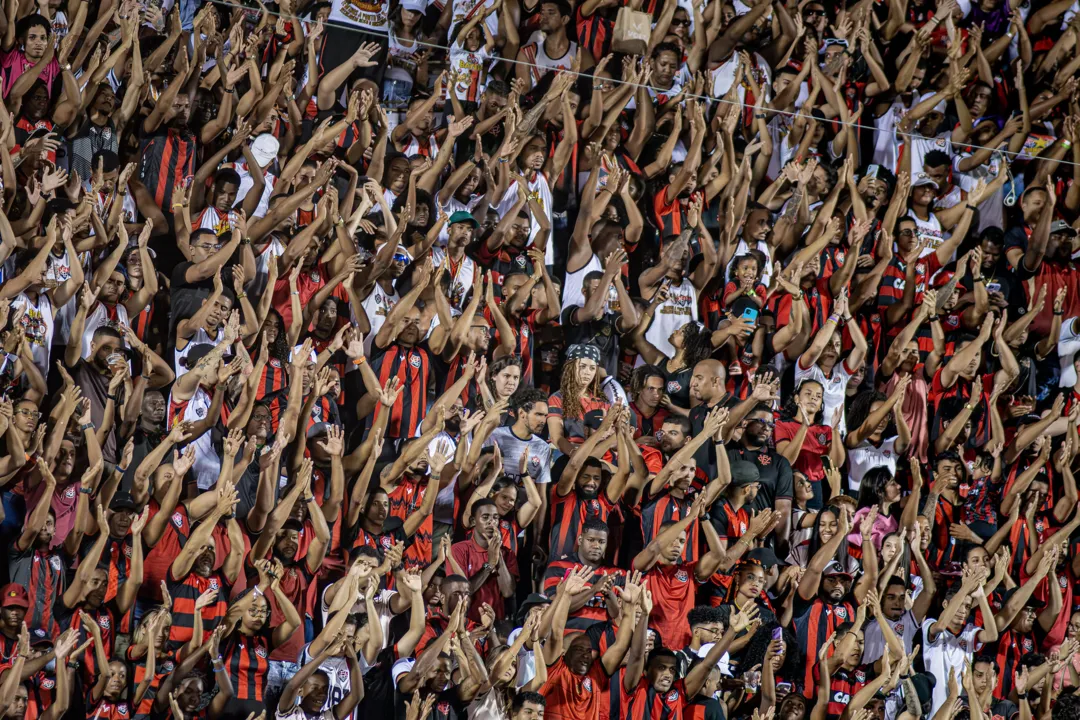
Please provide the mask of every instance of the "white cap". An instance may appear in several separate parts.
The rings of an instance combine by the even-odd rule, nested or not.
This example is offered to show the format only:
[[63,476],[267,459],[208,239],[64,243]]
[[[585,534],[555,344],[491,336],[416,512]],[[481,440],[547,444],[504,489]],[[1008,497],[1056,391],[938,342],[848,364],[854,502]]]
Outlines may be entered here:
[[426,12],[428,3],[424,0],[402,0],[401,5],[402,9],[423,14]]
[[[944,114],[946,110],[946,101],[942,99],[938,104],[934,106],[933,111]],[[937,92],[928,92],[919,97],[919,103],[934,97]]]
[[279,142],[272,134],[264,133],[255,138],[251,145],[251,152],[261,168],[264,168],[271,164],[277,157],[280,146]]

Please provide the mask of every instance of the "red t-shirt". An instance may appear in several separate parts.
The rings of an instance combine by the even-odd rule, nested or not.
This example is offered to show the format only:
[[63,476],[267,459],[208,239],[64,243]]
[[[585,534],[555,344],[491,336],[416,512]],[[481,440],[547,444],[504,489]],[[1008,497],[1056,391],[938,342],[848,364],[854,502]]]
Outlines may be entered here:
[[561,657],[555,664],[548,669],[548,678],[541,690],[546,699],[545,720],[599,720],[601,700],[607,697],[605,691],[610,683],[610,679],[607,675],[600,660],[595,660],[585,675],[578,675],[570,670]]
[[[484,603],[489,604],[495,612],[497,617],[505,617],[505,608],[504,599],[498,587],[497,571],[490,574],[486,582],[475,592],[471,596],[467,618],[479,622],[481,618],[480,610]],[[451,552],[454,559],[465,572],[467,577],[471,577],[480,571],[482,567],[488,560],[488,552],[471,537],[469,539],[452,545]],[[503,560],[516,583],[519,576],[516,556],[507,550],[505,546],[499,545]]]
[[695,605],[695,597],[698,584],[694,572],[693,564],[656,565],[646,574],[654,599],[654,607],[650,617],[650,624],[658,633],[664,648],[684,648],[690,643],[691,635],[687,614]]
[[[822,457],[828,455],[832,440],[832,427],[825,425],[812,425],[807,430],[801,450],[793,467],[805,474],[811,482],[819,482],[823,480],[825,475]],[[788,441],[795,437],[801,427],[801,423],[794,421],[785,421],[776,423],[774,434],[775,442]]]

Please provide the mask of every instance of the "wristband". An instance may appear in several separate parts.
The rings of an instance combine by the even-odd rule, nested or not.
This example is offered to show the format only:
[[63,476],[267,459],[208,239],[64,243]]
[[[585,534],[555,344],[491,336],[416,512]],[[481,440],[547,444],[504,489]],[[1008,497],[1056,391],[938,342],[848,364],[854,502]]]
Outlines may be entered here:
[[83,494],[89,495],[93,494],[93,490],[89,488],[86,488],[80,487],[79,492]]
[[303,498],[305,504],[307,504],[313,501],[314,500],[314,496],[312,495],[306,496],[308,497]]
[[352,361],[354,365],[358,367],[362,365],[366,362],[366,357],[364,356],[359,356],[361,357],[357,358]]
[[339,216],[335,222],[334,223],[335,226],[342,226],[346,223],[345,222],[343,218]]
[[116,469],[121,475],[125,473],[128,469],[125,467],[117,466]]
[[936,315],[931,315],[927,318],[932,322],[938,322],[939,320],[939,315],[934,314]]
[[504,164],[509,162],[510,161],[506,158],[499,157],[501,158],[498,159],[498,163]]
[[294,291],[290,293],[292,294],[291,295],[297,296],[300,294],[299,291]]
[[978,277],[973,277],[972,280],[974,282],[984,282],[984,278],[982,276]]
[[249,236],[241,239],[241,245],[246,245],[250,246],[252,243],[252,241]]
[[828,319],[828,322],[831,322],[837,325],[839,321],[839,317],[835,314],[831,314]]
[[1056,316],[1063,316],[1064,312],[1065,311],[1053,311],[1053,315]]
[[797,301],[803,299],[803,292],[801,291],[796,295],[792,295],[793,299]]
[[974,211],[978,208],[977,207],[969,203],[967,205],[966,203],[966,208],[970,210]]
[[246,292],[242,292],[237,294],[237,299],[243,299],[247,298],[247,294]]
[[92,423],[87,423],[80,425],[80,431],[83,432],[94,427]]
[[114,395],[107,395],[107,399],[112,401],[115,402],[117,401],[117,397]]
[[969,410],[969,411],[974,410],[975,406],[969,403],[965,403],[964,408],[964,409]]
[[757,119],[764,119],[768,116],[764,113],[758,113],[753,116]]
[[1022,693],[1017,693],[1017,695],[1018,699],[1023,700],[1029,699],[1028,698],[1028,694],[1029,693],[1026,692]]
[[1070,141],[1066,139],[1062,141],[1062,146],[1066,149],[1070,149],[1072,144],[1071,141]]
[[178,208],[183,208],[185,204],[181,203],[176,203],[172,204],[172,206],[173,211],[174,210]]

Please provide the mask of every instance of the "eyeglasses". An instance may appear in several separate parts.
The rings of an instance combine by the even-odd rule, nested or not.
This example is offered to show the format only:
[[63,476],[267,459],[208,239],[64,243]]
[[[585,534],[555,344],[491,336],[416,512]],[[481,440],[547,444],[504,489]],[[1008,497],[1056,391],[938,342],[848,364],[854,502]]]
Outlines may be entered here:
[[688,26],[691,24],[689,19],[673,19],[671,24],[677,26]]
[[898,235],[905,237],[910,237],[915,235],[915,231],[910,229],[909,229],[899,231]]
[[21,409],[16,411],[15,410],[15,414],[23,415],[24,416],[36,420],[41,417],[41,413],[38,411],[29,410],[25,409]]
[[220,243],[219,244],[207,245],[197,245],[193,246],[193,247],[205,250],[219,250],[222,246]]
[[819,10],[811,9],[804,9],[803,14],[804,18],[813,17],[825,17],[826,13],[824,9]]

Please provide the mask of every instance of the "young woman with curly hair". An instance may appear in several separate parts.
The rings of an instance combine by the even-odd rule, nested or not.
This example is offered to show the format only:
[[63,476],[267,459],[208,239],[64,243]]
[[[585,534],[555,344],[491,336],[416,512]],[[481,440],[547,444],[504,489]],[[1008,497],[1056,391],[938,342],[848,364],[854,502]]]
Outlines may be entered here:
[[606,412],[611,405],[605,400],[601,389],[598,369],[600,357],[599,349],[592,345],[572,345],[568,348],[561,376],[560,390],[549,397],[548,429],[550,440],[559,450],[568,455],[573,452],[575,445],[585,441],[585,420],[588,413],[595,410]]
[[652,344],[644,335],[652,319],[655,304],[651,304],[632,334],[635,345],[645,363],[658,366],[664,376],[666,386],[660,406],[669,412],[689,416],[691,404],[689,390],[693,369],[697,363],[710,357],[715,349],[713,339],[727,339],[719,337],[723,331],[713,333],[700,323],[689,322],[671,334],[669,341],[675,349],[675,355],[669,358]]

